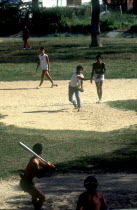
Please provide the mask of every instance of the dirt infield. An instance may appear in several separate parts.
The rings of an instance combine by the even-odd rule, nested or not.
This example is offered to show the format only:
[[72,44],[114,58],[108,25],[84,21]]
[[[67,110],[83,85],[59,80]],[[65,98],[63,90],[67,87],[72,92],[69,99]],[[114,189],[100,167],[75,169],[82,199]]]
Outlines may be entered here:
[[137,116],[134,111],[128,111],[112,108],[104,102],[111,101],[137,99],[137,93],[136,89],[137,79],[130,79],[126,80],[124,79],[122,80],[105,80],[103,90],[103,104],[96,104],[97,98],[95,84],[91,85],[89,81],[84,82],[85,88],[85,92],[81,94],[81,98],[83,106],[82,110],[78,113],[68,101],[68,81],[58,81],[58,87],[50,88],[50,84],[47,80],[43,85],[41,89],[36,89],[38,82],[31,81],[23,82],[0,82],[0,92],[2,100],[0,106],[0,113],[6,117],[0,121],[5,123],[7,125],[14,125],[20,127],[26,128],[47,129],[53,130],[58,129],[62,130],[66,129],[73,130],[88,130],[105,132],[130,126],[131,125],[137,124]]
[[[131,125],[137,124],[137,114],[133,111],[128,111],[112,108],[105,103],[106,101],[128,100],[137,99],[137,79],[117,80],[105,80],[103,90],[103,103],[99,104],[96,104],[97,97],[95,85],[88,82],[84,82],[85,88],[84,86],[85,92],[80,94],[83,106],[81,112],[77,112],[68,101],[68,81],[57,81],[59,86],[54,88],[50,88],[50,84],[47,80],[43,85],[41,89],[36,89],[38,82],[34,81],[10,82],[0,82],[0,93],[1,97],[0,110],[0,114],[6,116],[0,119],[0,121],[8,125],[13,125],[24,128],[48,129],[53,130],[58,129],[63,130],[67,129],[72,130],[84,130],[99,131],[104,132],[127,127]],[[58,175],[37,180],[37,184],[46,195],[45,210],[71,210],[75,209],[77,197],[83,189],[83,181],[88,174],[58,174]],[[137,181],[136,174],[105,174],[103,175],[95,175],[99,181],[100,190],[104,193],[110,208],[124,208],[137,207]],[[28,210],[33,209],[31,204],[29,195],[26,194],[19,189],[19,180],[10,180],[6,181],[0,180],[0,187],[2,194],[0,198],[0,209],[7,210],[15,209]]]

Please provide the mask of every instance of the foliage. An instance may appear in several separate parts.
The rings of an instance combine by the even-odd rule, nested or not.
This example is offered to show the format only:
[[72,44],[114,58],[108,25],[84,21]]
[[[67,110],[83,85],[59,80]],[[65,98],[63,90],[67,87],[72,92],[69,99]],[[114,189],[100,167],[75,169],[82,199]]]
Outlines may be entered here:
[[101,31],[109,31],[117,29],[126,29],[131,27],[132,25],[137,24],[137,20],[136,15],[130,14],[126,14],[120,15],[120,13],[116,12],[111,12],[107,15],[102,16],[101,21]]
[[[79,7],[67,7],[59,8],[61,7],[47,8],[41,8],[33,11],[33,14],[32,18],[28,22],[30,30],[32,34],[42,35],[60,33],[67,33],[65,32],[74,33],[80,33],[87,34],[91,32],[91,8],[88,6],[83,6]],[[21,22],[20,11],[18,6],[16,6],[12,7],[11,4],[10,6],[4,7],[0,7],[0,26],[3,30],[0,33],[1,35],[10,34],[14,34],[21,30],[21,24],[23,20]],[[116,12],[110,12],[107,14],[101,15],[101,19],[100,21],[101,27],[101,31],[120,29],[126,29],[131,27],[132,26],[137,25],[137,20],[136,15],[130,14],[126,14],[120,15],[120,13]],[[28,13],[31,13],[32,11],[28,10]]]

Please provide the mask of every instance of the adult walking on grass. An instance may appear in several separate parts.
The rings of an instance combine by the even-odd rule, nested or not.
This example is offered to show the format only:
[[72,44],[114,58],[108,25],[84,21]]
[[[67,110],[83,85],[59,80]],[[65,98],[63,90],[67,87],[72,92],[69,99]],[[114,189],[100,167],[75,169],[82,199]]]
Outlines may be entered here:
[[56,84],[54,84],[52,79],[49,73],[50,71],[50,65],[49,58],[47,54],[45,54],[45,50],[42,46],[40,49],[40,51],[38,63],[36,70],[36,72],[40,65],[41,67],[42,72],[41,79],[39,86],[37,88],[39,89],[43,83],[45,75],[48,79],[49,79],[52,84],[51,86],[53,89],[53,87],[58,85]]
[[31,49],[31,47],[29,43],[28,42],[29,36],[30,38],[30,33],[28,27],[25,25],[23,28],[23,40],[24,44],[24,48],[25,50],[27,45],[28,49]]
[[[80,65],[76,67],[76,72],[73,74],[71,79],[69,83],[69,100],[74,106],[74,107],[78,109],[79,112],[81,107],[80,92],[83,92],[84,91],[83,86],[83,80],[91,80],[91,78],[85,79],[83,73],[82,75],[83,69],[84,68]],[[73,98],[74,93],[75,93],[76,99],[76,101]],[[77,101],[77,103],[75,102]]]
[[97,103],[101,103],[102,99],[102,89],[104,77],[104,75],[106,72],[106,68],[105,63],[102,62],[102,58],[101,55],[97,55],[96,58],[97,62],[96,60],[96,63],[93,63],[91,77],[91,84],[94,79],[95,82],[97,91],[98,99]]

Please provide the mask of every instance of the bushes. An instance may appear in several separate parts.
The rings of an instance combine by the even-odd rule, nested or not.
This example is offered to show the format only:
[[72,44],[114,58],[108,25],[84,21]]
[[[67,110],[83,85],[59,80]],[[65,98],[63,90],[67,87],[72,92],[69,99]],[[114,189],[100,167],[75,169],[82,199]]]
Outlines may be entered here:
[[[59,8],[61,7],[47,8],[42,8],[38,10],[33,13],[32,19],[29,19],[29,26],[31,33],[31,34],[42,35],[60,33],[67,33],[65,32],[74,33],[81,33],[86,34],[90,33],[91,23],[91,8],[88,6],[84,6],[80,7],[65,7]],[[137,16],[132,14],[126,14],[120,15],[120,13],[118,12],[109,12],[107,15],[101,16],[101,20],[100,23],[101,27],[101,31],[108,31],[112,30],[129,28],[134,25],[136,26],[137,24]],[[16,33],[21,30],[21,24],[19,20],[19,10],[15,7],[8,7],[5,9],[0,9],[0,26],[3,30],[2,29],[1,35],[4,34],[11,34]],[[136,31],[136,27],[132,27],[134,31]]]
[[90,24],[90,8],[88,7],[75,8],[71,7],[66,7],[60,8],[56,7],[54,8],[45,8],[34,13],[32,20],[32,29],[35,33],[40,34],[49,34],[56,33],[71,32],[75,32],[77,27],[77,29],[81,29],[80,30],[76,32],[80,32],[82,27],[83,28]]
[[137,16],[132,14],[126,14],[120,15],[120,13],[118,12],[111,12],[107,15],[102,17],[101,20],[101,31],[107,31],[119,29],[125,29],[129,28],[136,23],[137,23]]
[[20,27],[18,15],[18,9],[15,7],[8,7],[4,9],[2,8],[0,8],[0,27],[2,30],[0,31],[0,35],[2,35],[14,33],[18,32],[20,29]]

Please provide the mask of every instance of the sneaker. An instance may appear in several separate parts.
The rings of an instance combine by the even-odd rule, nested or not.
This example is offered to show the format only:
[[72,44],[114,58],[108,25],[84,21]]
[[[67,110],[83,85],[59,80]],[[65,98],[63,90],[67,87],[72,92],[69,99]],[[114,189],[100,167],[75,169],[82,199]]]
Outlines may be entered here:
[[56,84],[52,84],[51,87],[52,88],[56,86],[57,87],[59,85]]
[[74,100],[73,104],[76,109],[77,107],[76,100],[75,102]]
[[40,89],[40,86],[38,86],[37,89]]

